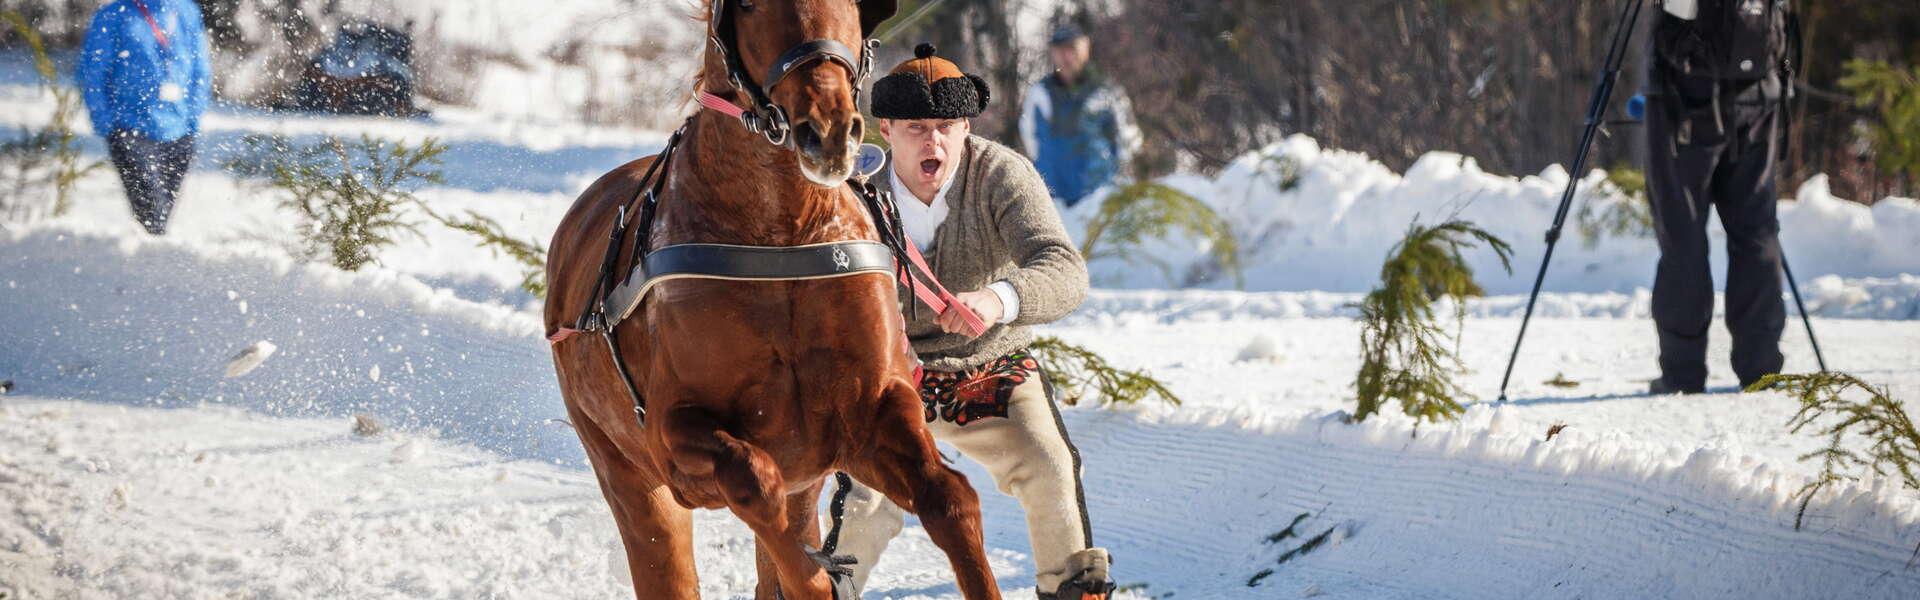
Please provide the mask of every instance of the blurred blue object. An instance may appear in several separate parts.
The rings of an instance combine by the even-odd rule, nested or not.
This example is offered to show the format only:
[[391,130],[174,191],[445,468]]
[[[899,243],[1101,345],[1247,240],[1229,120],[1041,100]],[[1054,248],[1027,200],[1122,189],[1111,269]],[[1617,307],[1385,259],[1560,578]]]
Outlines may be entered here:
[[209,52],[200,10],[194,2],[183,0],[120,0],[104,5],[94,13],[75,67],[75,79],[82,92],[95,133],[103,137],[117,131],[129,131],[166,143],[199,132],[200,118],[211,99],[212,76]]
[[1643,120],[1646,112],[1646,104],[1647,102],[1645,94],[1635,94],[1626,101],[1625,109],[1627,116],[1633,120],[1638,121]]
[[887,162],[887,152],[879,146],[869,143],[862,143],[857,156],[854,171],[855,176],[861,178],[868,178],[880,172]]

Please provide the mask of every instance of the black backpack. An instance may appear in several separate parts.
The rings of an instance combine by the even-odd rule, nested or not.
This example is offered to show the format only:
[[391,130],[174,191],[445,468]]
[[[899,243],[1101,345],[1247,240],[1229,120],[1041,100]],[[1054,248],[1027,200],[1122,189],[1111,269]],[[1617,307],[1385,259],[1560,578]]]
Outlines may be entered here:
[[1654,32],[1654,48],[1659,60],[1681,73],[1720,79],[1743,80],[1761,79],[1777,71],[1785,57],[1789,0],[1698,0],[1698,12],[1694,20],[1688,21],[1660,11]]

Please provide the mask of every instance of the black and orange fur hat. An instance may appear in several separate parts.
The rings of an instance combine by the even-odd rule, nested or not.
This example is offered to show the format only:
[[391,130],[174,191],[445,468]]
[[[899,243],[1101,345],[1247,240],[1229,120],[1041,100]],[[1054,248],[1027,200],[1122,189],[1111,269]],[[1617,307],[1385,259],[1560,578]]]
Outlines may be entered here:
[[874,116],[887,119],[954,119],[976,117],[983,111],[990,97],[989,85],[980,77],[962,72],[954,63],[938,56],[936,48],[931,43],[922,43],[915,48],[915,58],[902,63],[875,83],[871,107]]

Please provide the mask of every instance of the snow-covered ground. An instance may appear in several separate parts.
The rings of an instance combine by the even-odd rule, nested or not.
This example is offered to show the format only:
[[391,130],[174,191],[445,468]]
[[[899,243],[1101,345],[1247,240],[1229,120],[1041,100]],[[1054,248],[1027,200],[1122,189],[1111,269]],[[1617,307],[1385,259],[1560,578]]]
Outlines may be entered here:
[[[1300,186],[1281,193],[1248,166],[1172,182],[1200,194],[1254,234],[1248,282],[1255,291],[1122,289],[1098,290],[1078,313],[1046,330],[1167,380],[1185,405],[1067,409],[1066,419],[1087,461],[1088,499],[1099,543],[1114,549],[1117,578],[1141,598],[1383,597],[1920,597],[1920,572],[1910,564],[1920,537],[1920,494],[1883,480],[1842,488],[1815,500],[1805,529],[1794,531],[1791,494],[1814,469],[1795,460],[1821,440],[1785,432],[1794,402],[1777,394],[1739,394],[1718,357],[1710,396],[1653,398],[1636,395],[1655,373],[1653,330],[1646,314],[1650,240],[1566,241],[1505,405],[1492,403],[1544,225],[1565,174],[1512,179],[1483,173],[1453,155],[1433,154],[1404,176],[1299,137],[1244,160],[1282,154],[1297,162]],[[216,170],[246,133],[374,135],[449,141],[448,185],[421,192],[437,208],[479,210],[525,238],[545,238],[577,190],[598,173],[656,148],[663,136],[447,110],[418,121],[286,117],[226,108],[216,114],[168,238],[139,235],[109,174],[85,179],[74,214],[45,222],[0,224],[0,376],[18,387],[0,400],[0,598],[628,597],[610,518],[563,413],[532,299],[514,288],[519,268],[455,233],[425,227],[357,274],[295,260],[287,252],[290,222],[269,191]],[[1340,422],[1358,362],[1358,329],[1349,306],[1374,278],[1381,256],[1414,215],[1438,217],[1459,208],[1517,244],[1519,274],[1509,279],[1482,262],[1483,283],[1498,296],[1470,302],[1461,345],[1467,389],[1482,398],[1458,424],[1419,426],[1388,414],[1357,426]],[[1920,211],[1911,200],[1886,199],[1871,209],[1831,198],[1816,181],[1782,210],[1790,246],[1830,363],[1915,400],[1920,387]],[[742,597],[752,589],[751,536],[725,513],[701,512],[696,522],[705,597]],[[957,598],[943,559],[920,530],[911,527],[878,568],[869,598]],[[962,461],[982,492],[991,557],[1010,598],[1032,593],[1019,508]],[[11,74],[0,82],[0,127],[39,122],[46,99]],[[1812,354],[1796,323],[1784,342],[1789,371],[1813,370]],[[1109,284],[1141,289],[1164,283],[1105,263]],[[264,361],[230,378],[233,357],[250,349]],[[381,434],[354,434],[356,413],[385,424]],[[1164,256],[1184,261],[1194,250],[1169,243]],[[1557,374],[1580,384],[1571,390],[1545,384]],[[1299,518],[1294,535],[1267,542]]]

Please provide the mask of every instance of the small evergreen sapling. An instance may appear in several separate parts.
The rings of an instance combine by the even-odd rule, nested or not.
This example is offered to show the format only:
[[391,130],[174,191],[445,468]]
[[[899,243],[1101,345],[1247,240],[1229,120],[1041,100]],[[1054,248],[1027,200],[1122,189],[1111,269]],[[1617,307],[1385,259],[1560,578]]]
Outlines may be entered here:
[[1453,372],[1463,367],[1433,315],[1435,299],[1444,296],[1455,299],[1455,323],[1464,323],[1465,298],[1483,295],[1460,251],[1483,244],[1494,251],[1510,272],[1511,249],[1507,243],[1469,222],[1454,219],[1431,227],[1414,224],[1400,243],[1393,248],[1381,271],[1381,283],[1360,302],[1362,364],[1356,378],[1358,405],[1352,421],[1361,421],[1378,412],[1389,399],[1398,401],[1405,413],[1426,421],[1452,420],[1464,410],[1457,398],[1472,398],[1453,381]]
[[1102,406],[1133,405],[1150,397],[1157,397],[1170,405],[1177,406],[1182,402],[1163,383],[1141,370],[1127,370],[1114,367],[1102,357],[1088,349],[1067,343],[1053,336],[1037,337],[1028,350],[1040,364],[1050,384],[1065,396],[1061,399],[1069,405],[1075,405],[1089,393],[1098,394]]
[[[1796,434],[1811,428],[1828,439],[1827,448],[1800,456],[1802,461],[1818,458],[1823,463],[1820,474],[1799,489],[1794,496],[1799,502],[1794,528],[1801,527],[1810,502],[1819,491],[1838,483],[1856,481],[1869,472],[1877,476],[1895,478],[1909,490],[1920,490],[1920,435],[1901,402],[1892,399],[1885,387],[1876,388],[1849,374],[1833,372],[1796,375],[1770,375],[1751,386],[1748,391],[1782,390],[1800,402],[1800,409],[1789,422],[1790,431]],[[1845,448],[1849,437],[1862,437],[1870,444],[1863,452]]]
[[[328,256],[333,266],[352,272],[375,261],[380,250],[395,243],[401,233],[419,234],[417,226],[403,218],[400,207],[419,203],[412,190],[423,184],[444,182],[439,157],[447,148],[431,138],[417,147],[363,135],[359,142],[351,145],[331,136],[318,145],[295,148],[276,138],[258,138],[247,140],[256,153],[269,152],[262,164],[271,185],[289,193],[282,205],[304,216],[303,236],[311,254]],[[249,165],[234,162],[235,170],[244,172]]]
[[32,216],[24,197],[28,191],[49,184],[55,193],[50,216],[62,216],[71,208],[73,188],[79,180],[104,165],[104,161],[88,161],[83,158],[74,125],[83,106],[78,91],[60,83],[60,76],[40,36],[23,15],[14,11],[0,11],[0,17],[24,40],[31,51],[35,71],[55,102],[47,126],[37,129],[24,129],[21,137],[0,144],[0,163],[6,166],[13,196],[0,203],[8,220],[24,220]]
[[1130,184],[1115,191],[1103,199],[1098,211],[1088,224],[1079,252],[1089,261],[1110,257],[1131,263],[1145,263],[1154,266],[1170,281],[1178,283],[1172,266],[1140,250],[1145,243],[1179,231],[1205,241],[1213,263],[1208,270],[1229,272],[1238,286],[1242,280],[1238,243],[1226,221],[1200,200],[1164,184],[1146,181]]
[[1852,59],[1845,64],[1847,75],[1840,79],[1839,84],[1854,95],[1857,106],[1871,109],[1875,118],[1868,128],[1876,163],[1880,168],[1899,173],[1910,182],[1914,176],[1920,176],[1920,66],[1904,68],[1883,61]]
[[266,177],[270,186],[288,193],[282,204],[304,217],[302,235],[310,255],[326,255],[335,266],[351,272],[377,260],[378,251],[394,243],[398,234],[421,234],[416,224],[406,219],[401,209],[410,206],[440,225],[475,236],[483,246],[523,265],[522,290],[544,297],[546,250],[537,243],[513,238],[497,221],[474,212],[451,216],[436,210],[412,192],[423,184],[444,184],[441,156],[448,147],[430,138],[417,146],[365,136],[353,145],[330,137],[315,145],[298,146],[279,136],[250,136],[244,140],[249,149],[227,163],[225,167],[239,175]]
[[1586,247],[1593,248],[1605,237],[1650,238],[1653,234],[1651,209],[1646,193],[1646,178],[1643,170],[1626,167],[1619,167],[1607,171],[1606,179],[1587,198],[1577,216],[1577,225]]

